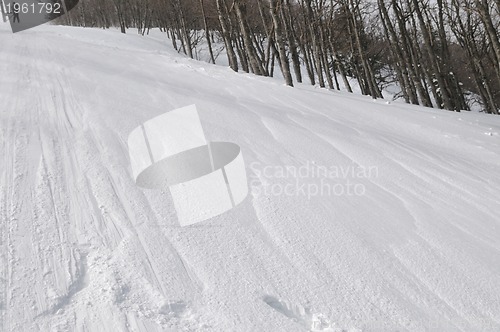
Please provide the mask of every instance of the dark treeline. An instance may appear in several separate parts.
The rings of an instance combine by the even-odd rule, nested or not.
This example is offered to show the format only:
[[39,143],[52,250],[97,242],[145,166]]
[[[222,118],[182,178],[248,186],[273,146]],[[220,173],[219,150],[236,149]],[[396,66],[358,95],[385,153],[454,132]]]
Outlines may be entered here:
[[[216,40],[224,44],[230,67],[236,71],[241,70],[264,76],[272,76],[275,65],[279,66],[287,85],[306,80],[314,85],[340,90],[342,84],[347,91],[353,92],[347,77],[357,78],[362,94],[381,99],[383,86],[396,81],[401,88],[400,96],[408,103],[457,111],[469,110],[472,102],[479,102],[485,112],[498,114],[500,107],[500,0],[189,0],[81,0],[78,6],[64,18],[66,24],[89,27],[120,27],[124,34],[128,28],[135,28],[141,35],[157,27],[168,34],[175,48],[191,57],[201,38],[206,42],[211,61],[215,63],[216,53],[212,46]],[[469,91],[480,99],[468,98]]]

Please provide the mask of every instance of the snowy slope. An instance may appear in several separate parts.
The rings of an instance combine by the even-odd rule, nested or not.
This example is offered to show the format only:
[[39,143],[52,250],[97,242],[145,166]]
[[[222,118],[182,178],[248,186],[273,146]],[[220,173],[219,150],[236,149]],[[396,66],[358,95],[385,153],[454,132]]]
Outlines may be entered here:
[[[229,69],[182,58],[161,40],[101,30],[44,26],[13,35],[3,24],[0,28],[0,133],[1,331],[499,331],[500,321],[500,116],[439,111],[303,86],[290,89],[277,80],[234,73]],[[235,142],[241,146],[253,192],[240,206],[221,216],[190,227],[179,228],[169,191],[142,190],[133,183],[126,141],[131,129],[166,111],[196,103],[208,140]],[[321,185],[346,190],[349,183],[357,185],[358,194],[315,192]],[[297,170],[305,165],[310,174],[280,174],[284,167]],[[345,173],[315,176],[315,168]]]

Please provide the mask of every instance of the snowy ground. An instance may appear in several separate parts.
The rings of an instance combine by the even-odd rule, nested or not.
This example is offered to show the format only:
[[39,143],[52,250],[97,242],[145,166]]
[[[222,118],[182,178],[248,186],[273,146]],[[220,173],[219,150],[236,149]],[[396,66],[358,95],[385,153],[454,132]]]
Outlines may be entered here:
[[[432,110],[305,86],[287,88],[278,80],[233,73],[230,69],[182,58],[167,43],[157,39],[102,30],[44,26],[13,35],[7,25],[0,25],[0,133],[1,331],[471,331],[500,331],[500,117]],[[169,191],[140,190],[132,180],[126,141],[131,129],[166,111],[196,103],[208,139],[233,142],[241,146],[253,192],[240,206],[221,216],[190,227],[179,228]],[[313,170],[329,170],[319,176]]]

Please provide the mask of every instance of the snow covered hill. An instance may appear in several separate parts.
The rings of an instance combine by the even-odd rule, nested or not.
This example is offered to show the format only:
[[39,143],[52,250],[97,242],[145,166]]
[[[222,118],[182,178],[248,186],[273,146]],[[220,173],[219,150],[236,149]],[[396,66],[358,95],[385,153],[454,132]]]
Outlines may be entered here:
[[[290,89],[277,80],[233,72],[226,68],[182,58],[161,39],[93,29],[44,26],[13,35],[4,24],[0,28],[0,135],[1,331],[460,331],[500,331],[500,117],[479,114],[438,111],[301,85]],[[241,145],[252,192],[240,206],[221,216],[190,227],[179,227],[169,190],[140,190],[132,179],[127,144],[128,133],[143,122],[165,112],[196,103],[208,140],[233,142]]]

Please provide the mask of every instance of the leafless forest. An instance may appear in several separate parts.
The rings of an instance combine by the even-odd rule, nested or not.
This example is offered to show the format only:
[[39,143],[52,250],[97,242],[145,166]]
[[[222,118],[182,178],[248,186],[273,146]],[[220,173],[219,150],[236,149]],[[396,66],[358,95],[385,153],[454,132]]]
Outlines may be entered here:
[[358,80],[362,94],[382,99],[382,87],[395,82],[402,88],[399,97],[410,103],[456,111],[469,110],[473,103],[480,105],[484,112],[498,114],[500,107],[500,0],[187,0],[81,0],[78,6],[59,22],[78,26],[108,28],[116,26],[124,33],[133,27],[139,34],[147,34],[151,28],[158,28],[167,34],[176,49],[192,57],[201,40],[209,50],[211,61],[215,63],[217,55],[213,45],[224,45],[230,67],[257,75],[272,76],[274,67],[279,67],[288,86],[303,81],[333,90],[345,89],[352,92],[348,77]]

